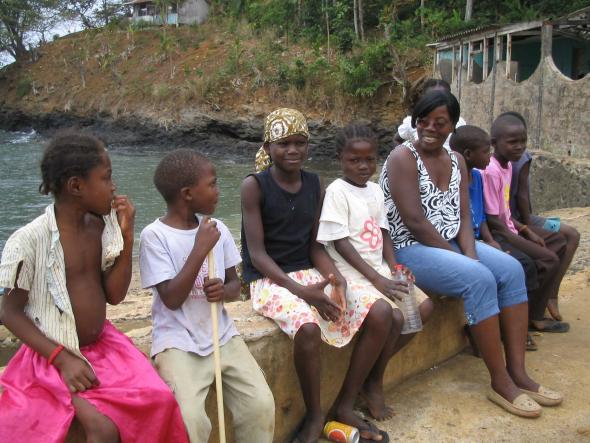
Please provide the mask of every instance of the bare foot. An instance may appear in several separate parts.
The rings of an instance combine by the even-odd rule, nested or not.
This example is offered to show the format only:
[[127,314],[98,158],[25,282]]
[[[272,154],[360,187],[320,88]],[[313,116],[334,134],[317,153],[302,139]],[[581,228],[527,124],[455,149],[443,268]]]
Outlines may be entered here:
[[547,306],[547,311],[548,309],[549,313],[554,320],[561,321],[563,320],[562,316],[559,311],[558,303],[557,299],[549,299]]
[[306,417],[295,437],[292,442],[295,443],[313,443],[317,442],[320,437],[322,433],[324,423],[324,419],[322,417],[308,418]]
[[351,410],[342,410],[338,409],[334,415],[335,420],[350,426],[356,427],[359,431],[360,437],[364,439],[380,442],[383,438],[380,431],[374,425],[358,416]]
[[386,405],[383,392],[381,388],[371,389],[365,386],[359,394],[365,403],[370,416],[376,420],[381,421],[386,420],[396,415],[395,411],[390,407]]

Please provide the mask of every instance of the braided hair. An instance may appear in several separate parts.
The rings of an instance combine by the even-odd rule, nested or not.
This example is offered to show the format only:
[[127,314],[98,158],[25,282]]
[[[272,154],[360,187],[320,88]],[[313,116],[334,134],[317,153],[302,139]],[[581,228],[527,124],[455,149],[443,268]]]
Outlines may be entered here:
[[351,123],[337,132],[335,140],[337,153],[341,154],[352,141],[361,140],[374,144],[376,148],[378,145],[378,140],[375,134],[368,125],[356,123]]
[[104,143],[96,137],[88,134],[67,131],[56,135],[45,148],[40,165],[42,181],[39,187],[39,193],[46,195],[50,193],[57,197],[61,192],[64,185],[70,178],[75,176],[85,178],[92,169],[103,162],[106,149]]

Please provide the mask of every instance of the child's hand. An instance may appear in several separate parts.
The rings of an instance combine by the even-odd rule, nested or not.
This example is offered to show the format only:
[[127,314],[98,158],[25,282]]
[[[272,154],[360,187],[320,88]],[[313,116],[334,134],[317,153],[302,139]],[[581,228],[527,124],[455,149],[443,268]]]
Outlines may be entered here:
[[336,278],[333,273],[328,276],[328,280],[332,288],[330,297],[339,307],[343,313],[346,309],[346,283]]
[[[404,265],[401,265],[402,267],[402,271],[408,281],[414,283],[415,281],[415,277],[410,269]],[[399,263],[389,263],[389,268],[392,275],[394,275],[396,271],[395,267],[400,265]]]
[[203,288],[208,302],[212,303],[219,302],[223,302],[225,294],[224,285],[223,281],[219,278],[212,278],[206,277],[204,280]]
[[410,269],[404,265],[402,265],[403,267],[403,272],[408,282],[415,283],[415,277]]
[[408,282],[404,281],[395,281],[387,278],[383,276],[379,276],[379,278],[374,281],[373,284],[381,293],[390,299],[401,301],[401,296],[400,298],[399,292],[405,293],[409,293]]
[[522,235],[529,240],[545,248],[545,244],[544,240],[530,229],[526,228],[522,231]]
[[54,364],[60,372],[63,380],[70,392],[75,393],[84,391],[100,384],[98,379],[88,364],[83,360],[64,349],[57,357],[54,362]]
[[201,248],[208,253],[216,244],[220,237],[220,232],[216,226],[216,221],[212,221],[209,217],[203,217],[201,221],[200,225],[195,238],[195,247]]
[[328,280],[323,280],[323,281],[307,286],[303,287],[302,291],[297,295],[312,306],[316,308],[321,317],[325,320],[334,322],[338,321],[342,312],[340,306],[324,293],[324,288],[331,282]]
[[114,198],[112,202],[112,206],[117,213],[117,217],[120,228],[122,232],[123,237],[128,237],[129,235],[133,235],[134,228],[135,212],[135,208],[133,204],[126,195],[119,195]]

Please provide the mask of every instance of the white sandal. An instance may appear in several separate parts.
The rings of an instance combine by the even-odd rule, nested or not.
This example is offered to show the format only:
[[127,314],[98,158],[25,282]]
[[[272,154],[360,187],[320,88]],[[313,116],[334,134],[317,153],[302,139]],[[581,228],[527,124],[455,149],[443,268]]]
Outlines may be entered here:
[[536,418],[540,416],[542,412],[541,406],[525,393],[519,395],[511,402],[506,399],[491,388],[486,396],[489,400],[511,413],[517,416],[528,418]]

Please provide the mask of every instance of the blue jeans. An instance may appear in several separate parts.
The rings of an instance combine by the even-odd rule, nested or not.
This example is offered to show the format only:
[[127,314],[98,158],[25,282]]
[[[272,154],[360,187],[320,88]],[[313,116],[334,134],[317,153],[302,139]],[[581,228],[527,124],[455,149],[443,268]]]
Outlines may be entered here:
[[465,315],[469,325],[475,325],[488,318],[498,314],[501,309],[528,301],[523,269],[519,262],[509,255],[481,242],[476,242],[476,251],[480,261],[474,260],[461,254],[456,243],[453,239],[449,243],[457,252],[423,245],[419,243],[408,246],[395,251],[397,261],[411,269],[416,279],[416,284],[425,291],[447,296],[463,298]]

